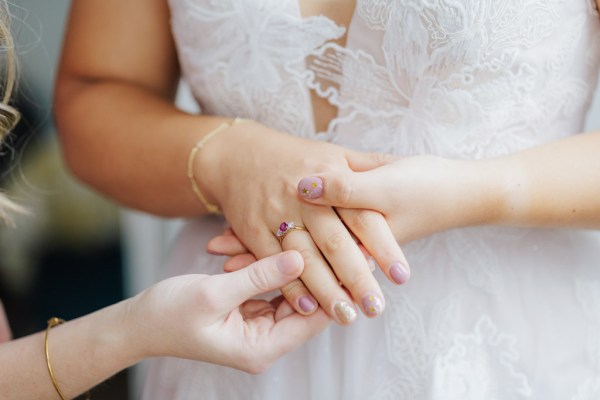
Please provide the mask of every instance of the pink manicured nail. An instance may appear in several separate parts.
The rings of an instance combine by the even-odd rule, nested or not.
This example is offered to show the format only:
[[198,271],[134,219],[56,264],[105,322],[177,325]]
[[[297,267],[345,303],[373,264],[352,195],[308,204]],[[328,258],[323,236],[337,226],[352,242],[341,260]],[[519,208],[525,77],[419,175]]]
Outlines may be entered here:
[[362,300],[363,309],[364,309],[367,315],[372,316],[376,316],[380,314],[383,310],[383,302],[380,297],[376,294],[372,292],[365,294]]
[[321,178],[317,177],[308,177],[301,180],[298,185],[298,193],[303,197],[310,199],[315,199],[321,196],[323,192],[323,182]]
[[306,296],[304,296],[299,299],[299,306],[303,311],[307,313],[311,312],[316,308],[316,304],[313,301],[313,300]]
[[410,270],[404,265],[400,263],[394,263],[390,268],[390,275],[395,283],[400,284],[407,282],[410,277]]

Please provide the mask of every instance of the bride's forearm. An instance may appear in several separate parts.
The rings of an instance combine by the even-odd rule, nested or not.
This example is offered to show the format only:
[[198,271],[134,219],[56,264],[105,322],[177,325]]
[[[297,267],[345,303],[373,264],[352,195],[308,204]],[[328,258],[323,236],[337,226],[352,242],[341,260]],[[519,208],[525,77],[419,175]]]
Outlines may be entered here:
[[487,205],[481,209],[493,211],[488,213],[486,223],[522,226],[600,228],[600,133],[588,133],[574,136],[534,148],[509,156],[480,162],[479,176],[483,185],[489,192],[483,191],[482,203]]
[[[126,315],[127,303],[122,302],[94,313],[51,329],[48,339],[50,363],[60,389],[67,398],[72,398],[140,360],[142,356],[133,345],[140,342],[144,338],[131,338],[132,331],[128,326]],[[0,344],[0,365],[6,366],[0,374],[0,392],[3,398],[16,400],[21,399],[59,399],[58,395],[52,383],[46,364],[44,338],[44,332]]]
[[[56,113],[64,155],[69,167],[81,180],[126,206],[165,216],[183,216],[196,215],[205,211],[193,193],[187,173],[188,156],[195,143],[205,134],[229,119],[189,115],[176,109],[169,100],[142,87],[109,79],[94,82],[78,83],[75,78],[65,78],[58,90],[56,105]],[[200,173],[196,180],[202,185],[203,177]]]
[[[187,174],[188,154],[199,139],[228,119],[189,115],[176,109],[173,100],[180,74],[175,47],[171,34],[168,3],[163,1],[150,2],[143,0],[117,1],[89,0],[72,3],[55,90],[54,111],[65,158],[72,171],[82,180],[96,189],[127,206],[166,216],[186,216],[200,214],[205,211],[193,194]],[[199,184],[203,190],[204,171],[197,171]]]

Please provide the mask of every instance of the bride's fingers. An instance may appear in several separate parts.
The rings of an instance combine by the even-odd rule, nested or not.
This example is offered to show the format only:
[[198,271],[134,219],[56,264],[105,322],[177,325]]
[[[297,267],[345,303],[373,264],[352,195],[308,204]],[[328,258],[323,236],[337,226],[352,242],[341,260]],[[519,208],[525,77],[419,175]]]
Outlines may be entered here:
[[281,296],[275,301],[271,300],[271,304],[277,309],[274,316],[275,323],[295,313],[295,311],[289,303]]
[[241,254],[248,253],[248,250],[236,236],[232,234],[227,234],[227,230],[223,235],[214,237],[208,242],[207,247],[207,252],[211,254],[220,255],[225,255],[232,256]]
[[337,212],[347,226],[376,260],[382,270],[393,283],[400,284],[406,283],[410,276],[410,269],[407,261],[401,249],[383,216],[376,211],[338,208]]
[[[357,315],[352,299],[340,285],[338,279],[319,250],[309,232],[297,230],[288,233],[285,237],[282,243],[285,250],[297,250],[302,256],[304,260],[304,270],[301,276],[302,281],[310,291],[318,303],[328,315],[341,325],[347,325],[353,322]],[[309,306],[305,299],[305,305]]]
[[251,264],[258,260],[250,253],[243,253],[245,254],[240,254],[232,257],[225,262],[223,269],[226,272],[233,272],[241,269],[246,267]]
[[[302,315],[307,316],[315,313],[318,308],[318,303],[304,284],[299,278],[279,288],[281,293],[293,308]],[[274,234],[269,232],[265,235],[260,232],[252,237],[255,242],[256,248],[253,252],[257,258],[265,257],[282,251],[281,243],[276,238]],[[307,307],[312,303],[313,307]],[[293,249],[284,249],[285,250],[295,250]],[[304,254],[300,255],[304,258]],[[289,234],[294,234],[294,231]]]
[[[350,293],[352,297],[361,307],[365,315],[369,317],[375,317],[382,313],[385,306],[383,295],[380,286],[371,272],[368,263],[346,227],[332,208],[328,207],[320,207],[308,206],[303,214],[303,219],[312,238],[330,265],[338,279]],[[305,281],[306,268],[301,278]],[[311,288],[307,281],[307,286]]]
[[371,256],[370,252],[361,244],[359,242],[358,246],[363,255],[367,261],[369,265],[371,272],[375,271],[376,267],[375,263],[375,259]]

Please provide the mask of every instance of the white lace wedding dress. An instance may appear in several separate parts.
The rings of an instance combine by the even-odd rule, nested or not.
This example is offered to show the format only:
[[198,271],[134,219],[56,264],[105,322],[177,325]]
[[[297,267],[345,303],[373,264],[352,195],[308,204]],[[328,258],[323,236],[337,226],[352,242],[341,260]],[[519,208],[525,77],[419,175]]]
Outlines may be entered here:
[[[595,84],[600,60],[600,20],[593,0],[358,0],[344,48],[330,42],[346,32],[326,17],[302,17],[297,0],[170,0],[173,29],[184,73],[204,113],[252,118],[291,134],[331,142],[358,149],[407,155],[427,153],[460,158],[492,157],[513,152],[580,132]],[[501,228],[474,228],[449,231],[404,247],[413,269],[412,281],[397,288],[378,273],[388,303],[384,315],[372,321],[363,317],[348,329],[335,326],[275,364],[268,372],[255,377],[227,368],[173,359],[155,360],[144,392],[147,399],[551,399],[600,400],[600,238],[593,231]],[[225,227],[222,219],[207,218],[188,224],[176,245],[170,263],[170,273],[220,272],[223,259],[202,254],[206,241]],[[311,103],[311,89],[340,110],[326,132],[315,133]]]

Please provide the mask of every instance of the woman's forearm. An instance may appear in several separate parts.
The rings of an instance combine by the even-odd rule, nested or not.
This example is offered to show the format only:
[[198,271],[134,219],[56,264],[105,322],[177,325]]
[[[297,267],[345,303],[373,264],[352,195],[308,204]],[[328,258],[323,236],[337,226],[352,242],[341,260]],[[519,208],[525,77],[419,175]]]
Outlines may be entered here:
[[[75,78],[62,80],[56,102],[56,117],[66,160],[73,172],[82,180],[126,206],[166,216],[186,216],[205,212],[192,190],[187,175],[188,154],[195,144],[202,136],[228,119],[215,117],[193,116],[177,110],[170,101],[148,89],[124,82],[109,79],[92,82],[76,82]],[[202,183],[202,176],[198,176],[198,181]]]
[[489,223],[522,226],[545,227],[563,227],[600,228],[600,133],[588,133],[574,136],[524,151],[510,156],[481,162],[479,173],[484,186],[490,188],[490,193],[483,192],[482,204],[486,204],[484,209],[497,211],[488,213],[489,220],[483,222]]
[[[123,369],[139,361],[141,356],[135,346],[142,338],[131,338],[132,333],[126,317],[127,300],[83,317],[55,327],[50,331],[48,343],[51,366],[58,384],[64,395],[71,398],[98,384]],[[0,391],[2,398],[13,399],[58,399],[59,397],[52,383],[46,363],[45,352],[44,331],[21,339],[0,344],[0,365],[4,366],[0,375]]]
[[[179,78],[176,50],[171,34],[168,3],[164,1],[131,0],[126,2],[115,0],[91,0],[72,3],[55,90],[55,115],[65,157],[72,171],[85,182],[127,206],[167,216],[186,216],[205,212],[193,193],[187,175],[187,160],[191,149],[202,136],[220,124],[224,119],[189,115],[177,110],[172,102]],[[198,171],[198,179],[202,190],[202,171]]]

